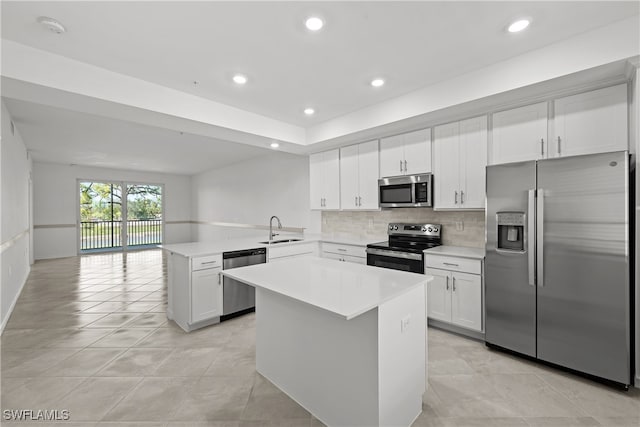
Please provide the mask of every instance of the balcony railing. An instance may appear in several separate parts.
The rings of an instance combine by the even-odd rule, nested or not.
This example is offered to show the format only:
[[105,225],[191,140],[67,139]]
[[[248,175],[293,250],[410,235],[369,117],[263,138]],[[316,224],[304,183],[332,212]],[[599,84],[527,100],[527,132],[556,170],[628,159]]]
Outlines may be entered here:
[[[122,221],[118,220],[110,221],[81,221],[81,250],[104,249],[122,247]],[[136,220],[126,220],[127,246],[138,246],[160,244],[162,243],[162,219],[134,219]]]

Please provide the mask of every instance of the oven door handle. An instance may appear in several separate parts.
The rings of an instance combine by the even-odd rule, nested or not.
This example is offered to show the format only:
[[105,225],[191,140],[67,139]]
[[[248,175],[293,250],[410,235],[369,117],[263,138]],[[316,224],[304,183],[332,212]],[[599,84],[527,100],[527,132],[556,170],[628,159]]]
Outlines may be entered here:
[[416,260],[422,260],[423,258],[422,254],[399,252],[394,251],[377,249],[373,248],[367,248],[365,253],[372,255],[376,255],[397,258]]

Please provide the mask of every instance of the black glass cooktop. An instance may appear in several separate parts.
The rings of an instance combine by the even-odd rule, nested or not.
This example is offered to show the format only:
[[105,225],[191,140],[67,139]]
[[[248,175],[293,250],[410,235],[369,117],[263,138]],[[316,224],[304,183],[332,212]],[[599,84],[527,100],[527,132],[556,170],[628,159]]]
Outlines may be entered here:
[[393,242],[385,241],[383,242],[374,243],[366,245],[368,248],[372,248],[386,250],[391,250],[401,252],[418,253],[422,253],[424,250],[435,247],[442,245],[439,241],[419,242],[405,242],[407,241],[399,242],[395,241]]

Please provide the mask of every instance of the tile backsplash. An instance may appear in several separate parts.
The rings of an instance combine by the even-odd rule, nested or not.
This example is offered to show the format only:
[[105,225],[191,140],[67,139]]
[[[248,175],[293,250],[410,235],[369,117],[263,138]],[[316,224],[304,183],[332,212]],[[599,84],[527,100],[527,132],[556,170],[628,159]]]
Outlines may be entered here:
[[483,248],[485,241],[485,211],[477,211],[454,212],[448,211],[435,211],[430,208],[399,208],[379,211],[322,211],[322,233],[331,234],[349,234],[364,238],[373,237],[377,238],[386,235],[388,223],[393,222],[422,223],[433,223],[442,224],[442,239],[444,245],[462,246]]

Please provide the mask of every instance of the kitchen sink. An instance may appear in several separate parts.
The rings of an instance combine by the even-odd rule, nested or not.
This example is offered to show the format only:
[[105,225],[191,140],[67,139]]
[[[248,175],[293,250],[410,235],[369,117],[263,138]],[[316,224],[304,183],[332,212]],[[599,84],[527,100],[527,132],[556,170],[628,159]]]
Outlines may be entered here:
[[284,239],[268,241],[262,241],[258,243],[265,244],[271,244],[284,243],[301,241],[304,239],[300,239],[294,238],[292,239]]

